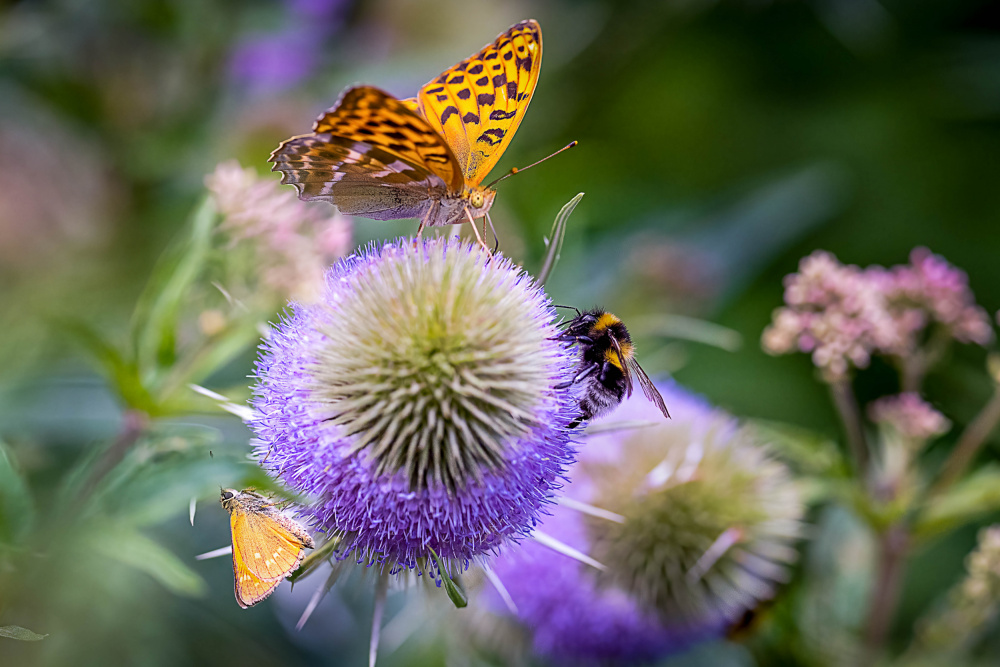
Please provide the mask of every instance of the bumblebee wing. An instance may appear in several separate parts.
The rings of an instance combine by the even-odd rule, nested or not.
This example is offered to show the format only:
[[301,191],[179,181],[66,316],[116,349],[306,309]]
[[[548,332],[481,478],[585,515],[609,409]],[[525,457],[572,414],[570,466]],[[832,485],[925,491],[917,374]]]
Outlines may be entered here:
[[276,513],[251,511],[252,512],[233,512],[231,519],[234,555],[239,552],[245,568],[263,582],[278,582],[297,568],[303,557],[303,551],[306,546],[310,546],[312,541],[303,530],[300,535],[296,535],[284,525],[292,521]]
[[653,383],[640,366],[634,357],[628,358],[628,365],[630,372],[635,374],[639,384],[646,398],[656,406],[666,418],[670,418],[669,412],[661,395]]
[[[609,332],[609,336],[618,359],[620,367],[623,373],[626,384],[626,389],[627,397],[631,396],[633,388],[631,373],[631,365],[627,362],[626,358],[616,337]],[[629,357],[628,361],[634,361],[634,357]]]
[[[238,536],[242,534],[242,523],[248,515],[240,511],[233,511],[231,518],[231,526],[233,533],[233,551],[234,591],[237,602],[243,608],[247,608],[268,597],[281,581],[280,577],[270,581],[264,581],[249,569],[244,558],[246,546]],[[240,528],[236,527],[240,521]]]

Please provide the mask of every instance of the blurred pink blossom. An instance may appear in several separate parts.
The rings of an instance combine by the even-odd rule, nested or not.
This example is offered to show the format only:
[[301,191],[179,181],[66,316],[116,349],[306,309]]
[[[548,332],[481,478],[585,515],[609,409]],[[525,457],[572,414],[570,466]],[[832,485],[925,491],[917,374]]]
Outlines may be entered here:
[[325,269],[336,259],[345,255],[351,250],[352,220],[328,206],[307,204],[298,199],[292,189],[283,189],[278,181],[259,177],[252,168],[242,168],[234,159],[220,164],[205,180],[206,186],[213,195],[218,210],[224,219],[219,228],[230,236],[232,246],[248,241],[254,245],[263,282],[287,298],[309,303],[318,295]]
[[890,311],[900,330],[903,347],[885,352],[905,354],[918,348],[920,332],[929,324],[938,323],[945,327],[952,338],[964,343],[989,344],[993,339],[993,332],[987,311],[976,304],[974,296],[968,285],[968,278],[965,272],[949,264],[944,258],[921,247],[911,252],[909,265],[901,265],[887,269],[872,267],[868,269],[869,275],[885,294]]
[[943,324],[948,335],[961,342],[985,345],[994,338],[987,312],[975,304],[966,274],[924,248],[917,248],[911,254],[911,264],[885,269],[877,266],[866,269],[840,263],[830,252],[817,251],[800,261],[799,272],[785,277],[785,305],[774,312],[772,323],[763,332],[762,346],[770,355],[798,351],[810,353],[814,363],[831,380],[842,378],[853,368],[865,368],[873,354],[905,356],[914,353],[922,343],[920,334],[931,324]]
[[763,334],[763,348],[770,354],[780,354],[796,351],[811,353],[814,364],[832,379],[843,377],[853,367],[863,368],[869,364],[871,354],[878,349],[898,345],[898,329],[887,311],[883,294],[858,266],[843,266],[831,253],[817,251],[800,261],[799,272],[785,277],[785,307],[776,309],[772,323]]
[[945,434],[951,427],[950,421],[913,391],[901,394],[883,397],[870,404],[868,408],[869,417],[873,422],[890,426],[906,437],[922,440]]

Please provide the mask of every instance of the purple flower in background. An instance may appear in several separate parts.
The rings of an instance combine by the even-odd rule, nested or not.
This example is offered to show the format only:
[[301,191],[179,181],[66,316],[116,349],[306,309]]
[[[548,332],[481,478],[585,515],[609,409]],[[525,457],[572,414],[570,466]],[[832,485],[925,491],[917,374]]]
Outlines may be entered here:
[[[607,568],[603,572],[532,542],[491,562],[493,570],[510,596],[522,626],[531,636],[532,651],[558,664],[639,664],[654,661],[721,633],[740,613],[773,594],[775,583],[786,576],[785,565],[797,556],[792,545],[800,530],[803,507],[788,471],[754,444],[734,420],[699,398],[671,384],[658,386],[675,417],[666,423],[655,407],[639,395],[625,401],[613,415],[593,422],[587,435],[563,504],[538,527],[540,532],[594,558]],[[483,601],[494,614],[511,617],[498,594],[488,588]],[[608,511],[601,517],[593,514],[593,507]]]
[[485,253],[458,240],[426,240],[416,248],[409,239],[370,248],[337,263],[327,274],[325,290],[317,305],[295,306],[293,315],[276,327],[258,363],[254,427],[261,463],[289,487],[308,497],[307,510],[317,527],[345,538],[340,557],[351,555],[389,567],[418,568],[417,559],[437,554],[459,568],[529,533],[574,456],[568,426],[577,411],[572,397],[554,388],[573,374],[574,354],[555,341],[555,313],[542,289],[507,259]]
[[289,0],[286,4],[287,12],[283,25],[275,32],[256,32],[245,36],[236,46],[230,60],[230,76],[253,93],[264,95],[293,88],[313,74],[319,63],[323,49],[343,23],[342,15],[350,4],[344,0]]

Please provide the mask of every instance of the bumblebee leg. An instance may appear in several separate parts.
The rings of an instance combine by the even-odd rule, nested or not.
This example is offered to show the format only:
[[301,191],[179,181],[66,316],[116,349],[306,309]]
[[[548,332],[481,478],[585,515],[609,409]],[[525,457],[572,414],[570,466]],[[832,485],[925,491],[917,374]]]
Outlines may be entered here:
[[604,361],[602,365],[601,364],[601,369],[599,377],[600,382],[603,384],[606,382],[607,373],[610,366],[611,368],[611,363],[608,361]]
[[559,390],[568,388],[591,375],[598,369],[598,365],[592,365],[585,370],[577,374],[571,381],[559,384],[554,387],[555,389]]

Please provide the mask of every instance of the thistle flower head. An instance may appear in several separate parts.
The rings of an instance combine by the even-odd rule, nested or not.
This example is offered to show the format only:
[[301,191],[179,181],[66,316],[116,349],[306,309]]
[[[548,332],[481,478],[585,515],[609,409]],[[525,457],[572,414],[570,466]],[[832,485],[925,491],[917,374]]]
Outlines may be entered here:
[[[610,665],[646,664],[684,650],[696,642],[720,634],[724,627],[718,622],[666,622],[654,611],[643,608],[637,599],[620,587],[601,580],[598,571],[534,542],[528,542],[520,548],[493,561],[492,566],[516,607],[515,616],[492,588],[486,588],[478,606],[489,610],[489,615],[478,623],[485,628],[506,627],[497,619],[513,619],[529,639],[531,652],[559,665]],[[556,507],[539,529],[585,554],[590,548],[582,514],[566,507]],[[519,645],[506,633],[496,650]],[[566,491],[571,498],[579,495],[584,485],[573,483]]]
[[454,240],[428,240],[416,248],[409,240],[364,250],[336,264],[327,275],[325,289],[318,304],[296,306],[294,314],[275,329],[259,362],[255,428],[261,462],[292,488],[314,499],[309,509],[318,527],[345,536],[348,552],[393,566],[416,567],[416,559],[436,554],[467,566],[468,559],[493,551],[529,532],[573,455],[568,427],[576,410],[571,397],[554,388],[572,374],[573,355],[555,341],[555,314],[543,292],[511,262]]
[[657,426],[587,437],[581,466],[589,488],[590,503],[625,517],[622,523],[586,517],[591,556],[608,566],[607,579],[630,593],[646,608],[657,610],[663,618],[676,622],[732,619],[773,594],[776,583],[786,579],[786,565],[797,557],[793,544],[800,532],[803,503],[786,467],[770,457],[734,419],[671,385],[660,388],[675,417],[669,423],[656,419],[655,408],[641,398],[627,401],[615,415],[615,419],[654,421]]
[[902,394],[880,398],[869,406],[869,416],[873,422],[891,427],[903,436],[914,440],[925,441],[945,433],[950,429],[950,421],[913,391]]

